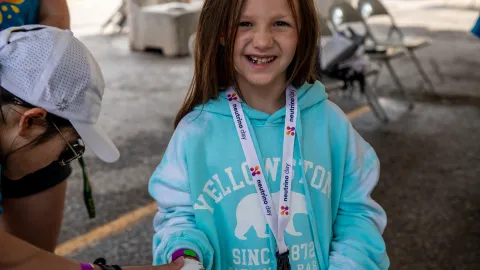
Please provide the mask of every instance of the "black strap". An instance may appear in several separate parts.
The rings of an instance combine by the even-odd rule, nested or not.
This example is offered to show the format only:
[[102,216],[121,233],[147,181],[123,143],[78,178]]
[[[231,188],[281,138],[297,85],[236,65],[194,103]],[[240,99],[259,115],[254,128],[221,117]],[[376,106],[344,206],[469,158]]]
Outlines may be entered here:
[[289,250],[288,250],[282,254],[279,254],[278,250],[276,254],[277,262],[277,269],[280,270],[291,270],[291,266],[289,260]]
[[93,264],[100,266],[103,270],[122,270],[120,266],[116,265],[108,265],[106,264],[106,260],[103,258],[99,258],[95,260]]

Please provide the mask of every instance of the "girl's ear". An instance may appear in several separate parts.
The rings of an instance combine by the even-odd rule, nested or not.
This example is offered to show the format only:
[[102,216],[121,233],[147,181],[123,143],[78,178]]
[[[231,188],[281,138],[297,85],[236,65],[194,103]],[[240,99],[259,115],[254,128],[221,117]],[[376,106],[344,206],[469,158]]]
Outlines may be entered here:
[[34,120],[39,120],[37,119],[45,120],[47,115],[48,114],[46,110],[39,108],[33,108],[24,112],[19,122],[19,135],[22,136],[26,136],[31,132],[33,127],[34,127]]

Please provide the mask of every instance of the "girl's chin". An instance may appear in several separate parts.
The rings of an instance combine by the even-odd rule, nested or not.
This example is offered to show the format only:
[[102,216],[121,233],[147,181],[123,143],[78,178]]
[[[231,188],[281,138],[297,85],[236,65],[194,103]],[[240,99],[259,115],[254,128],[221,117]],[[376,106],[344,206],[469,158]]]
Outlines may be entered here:
[[262,75],[258,74],[250,74],[252,75],[246,77],[246,81],[247,80],[249,84],[256,86],[262,86],[275,85],[282,82],[285,83],[285,76],[273,76],[269,74]]

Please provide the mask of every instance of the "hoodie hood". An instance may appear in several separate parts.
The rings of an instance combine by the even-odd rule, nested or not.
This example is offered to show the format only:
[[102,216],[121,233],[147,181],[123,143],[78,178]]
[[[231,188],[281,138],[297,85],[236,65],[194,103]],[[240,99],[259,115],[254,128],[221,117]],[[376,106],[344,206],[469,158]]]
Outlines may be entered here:
[[[297,91],[299,107],[300,112],[301,112],[326,100],[328,96],[325,91],[324,85],[317,81],[312,84],[304,83]],[[242,101],[239,101],[242,103],[242,107],[245,113],[253,124],[268,123],[283,123],[285,115],[285,109],[283,108],[271,115],[259,111],[252,108]],[[203,105],[196,106],[194,110],[201,110],[212,113],[231,117],[231,113],[227,97],[225,91],[222,91],[218,99],[212,100]]]

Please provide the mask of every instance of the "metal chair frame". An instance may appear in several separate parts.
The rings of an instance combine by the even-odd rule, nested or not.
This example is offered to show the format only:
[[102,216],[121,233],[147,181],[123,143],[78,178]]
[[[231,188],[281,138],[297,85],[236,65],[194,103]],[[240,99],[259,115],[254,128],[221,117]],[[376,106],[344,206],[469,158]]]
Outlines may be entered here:
[[[397,32],[402,39],[404,36],[402,31],[397,27],[393,18],[379,1],[375,0],[360,0],[362,5],[359,5],[359,9],[356,9],[348,3],[346,2],[337,3],[333,4],[329,11],[330,20],[336,31],[342,26],[354,23],[360,23],[364,28],[367,39],[372,41],[375,49],[385,47],[387,51],[383,54],[369,54],[372,60],[380,62],[380,69],[386,66],[395,84],[405,98],[410,103],[410,107],[413,107],[412,102],[405,89],[399,77],[391,64],[391,60],[404,55],[410,58],[415,65],[422,78],[429,85],[429,89],[433,94],[435,91],[434,86],[432,82],[421,65],[417,57],[413,52],[413,48],[409,48],[404,43],[400,42],[395,44],[390,43],[383,43],[377,40],[377,39],[373,34],[370,27],[360,11],[365,2],[373,3],[371,13],[369,17],[376,15],[388,15],[392,23],[388,36],[391,38],[394,32]],[[341,13],[341,21],[337,21],[336,13]],[[379,78],[375,78],[374,86],[376,86]]]
[[[387,123],[389,119],[384,109],[378,101],[378,97],[375,92],[375,87],[371,86],[366,80],[365,85],[365,95],[370,106],[376,117],[382,122]],[[320,27],[320,37],[328,37],[334,34],[330,26],[329,21],[324,18],[319,14],[318,15]],[[339,80],[335,79],[328,80],[328,79],[324,82],[327,90],[330,91],[340,89],[341,85]],[[370,76],[378,74],[380,72],[377,70],[372,70],[365,75]]]
[[[387,16],[389,19],[391,24],[388,31],[386,43],[376,41],[378,45],[384,45],[390,47],[402,48],[407,56],[412,60],[423,79],[427,84],[432,92],[435,92],[435,88],[432,81],[421,64],[418,58],[414,52],[415,50],[431,45],[427,40],[422,39],[418,42],[414,44],[408,44],[405,40],[406,35],[403,32],[397,25],[392,15],[380,0],[358,0],[357,9],[360,13],[365,21],[367,22],[368,18],[376,16]],[[396,33],[401,40],[398,42],[391,42],[394,33]],[[437,62],[431,59],[431,64],[434,65],[434,69],[435,71],[439,70]],[[370,11],[367,14],[367,9]]]

